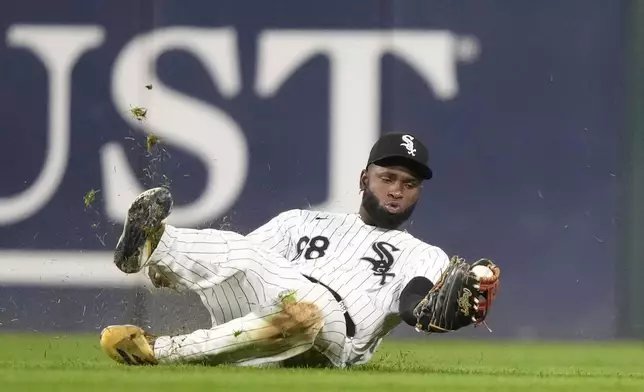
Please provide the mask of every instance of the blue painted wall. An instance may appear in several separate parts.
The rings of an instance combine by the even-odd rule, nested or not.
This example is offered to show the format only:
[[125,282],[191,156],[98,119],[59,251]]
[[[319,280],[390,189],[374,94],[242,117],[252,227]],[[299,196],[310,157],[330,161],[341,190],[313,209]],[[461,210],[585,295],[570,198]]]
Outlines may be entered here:
[[[145,134],[123,107],[150,104],[150,122],[158,113],[151,109],[160,97],[191,97],[231,121],[247,147],[248,167],[226,212],[191,222],[192,226],[228,227],[245,233],[285,209],[320,205],[328,200],[330,184],[341,174],[357,184],[359,160],[343,157],[347,170],[341,173],[330,170],[333,129],[339,142],[374,138],[371,132],[406,131],[420,135],[429,147],[435,178],[429,182],[409,230],[425,240],[466,258],[491,257],[503,267],[502,289],[491,322],[495,337],[612,338],[615,320],[615,271],[619,222],[620,173],[625,95],[622,79],[625,62],[620,2],[585,0],[563,2],[439,1],[283,1],[278,6],[264,1],[72,1],[0,1],[0,201],[0,205],[32,185],[44,166],[50,125],[49,71],[31,49],[12,43],[10,33],[35,26],[94,29],[101,39],[78,58],[70,77],[69,123],[69,156],[61,182],[41,209],[0,226],[0,247],[4,251],[110,251],[119,235],[120,223],[108,215],[101,152],[109,142],[121,146],[142,185],[150,186],[169,178],[179,205],[190,205],[204,191],[209,168],[193,153],[171,142],[162,145],[167,154],[161,163],[145,152]],[[104,288],[49,288],[5,282],[0,287],[0,329],[96,329],[106,309],[120,309],[120,302],[131,293],[112,291],[86,310],[81,321],[69,316]],[[128,88],[115,72],[127,49],[141,34],[159,34],[171,27],[215,32],[224,29],[234,37],[229,51],[213,45],[211,55],[231,64],[231,72],[214,81],[208,64],[189,47],[173,47],[153,59],[157,81],[151,91],[144,88],[149,79],[120,75],[136,81]],[[262,89],[262,73],[276,75],[279,61],[293,54],[298,44],[311,45],[312,33],[344,42],[330,52],[316,52],[299,64],[271,94]],[[376,78],[367,79],[368,72],[354,64],[350,54],[361,52],[368,41],[390,49],[375,57]],[[269,46],[267,35],[286,32],[295,41]],[[191,133],[191,113],[176,110],[175,117],[185,116],[186,129],[170,129],[175,134]],[[83,197],[89,189],[101,189],[90,209],[85,208]],[[353,89],[371,87],[376,94],[357,94],[366,101],[349,101]],[[0,275],[11,274],[13,258],[0,259]],[[349,146],[359,158],[367,155],[370,143]],[[214,164],[226,167],[237,152],[231,149]],[[225,141],[214,127],[205,141]],[[60,56],[69,37],[50,53]],[[342,61],[344,79],[333,85]],[[137,94],[118,98],[118,89]],[[151,167],[158,175],[150,179],[145,169]],[[217,189],[234,185],[218,181]],[[415,44],[405,33],[420,37]],[[352,133],[351,121],[361,125]],[[346,199],[357,200],[355,190]],[[143,45],[140,59],[147,59]]]

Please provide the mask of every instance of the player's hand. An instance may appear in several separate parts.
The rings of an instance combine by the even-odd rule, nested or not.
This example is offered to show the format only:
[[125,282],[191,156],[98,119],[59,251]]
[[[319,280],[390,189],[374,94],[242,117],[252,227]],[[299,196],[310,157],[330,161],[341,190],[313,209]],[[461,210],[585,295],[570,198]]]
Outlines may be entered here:
[[472,324],[478,325],[485,322],[498,290],[500,270],[494,263],[486,259],[482,259],[471,265],[461,258],[456,256],[451,259],[450,263],[439,280],[433,287],[428,294],[415,308],[414,315],[417,320],[416,329],[420,331],[441,333],[453,331]]

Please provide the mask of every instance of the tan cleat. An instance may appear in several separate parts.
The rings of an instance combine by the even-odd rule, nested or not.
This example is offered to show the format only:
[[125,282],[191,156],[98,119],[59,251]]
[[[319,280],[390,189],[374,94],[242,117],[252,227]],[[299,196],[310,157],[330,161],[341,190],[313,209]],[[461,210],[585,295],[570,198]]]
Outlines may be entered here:
[[154,365],[158,363],[155,357],[153,349],[155,337],[147,333],[142,329],[133,325],[119,325],[117,326],[108,326],[102,330],[100,340],[100,345],[104,352],[112,359],[120,363],[130,365]]

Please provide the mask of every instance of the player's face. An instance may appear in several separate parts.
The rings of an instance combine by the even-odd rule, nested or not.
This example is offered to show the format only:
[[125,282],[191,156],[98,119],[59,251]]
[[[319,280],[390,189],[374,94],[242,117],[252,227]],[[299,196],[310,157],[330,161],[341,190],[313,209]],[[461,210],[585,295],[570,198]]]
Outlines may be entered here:
[[385,166],[371,165],[367,171],[362,174],[363,201],[362,206],[371,221],[378,226],[386,228],[396,228],[409,219],[420,196],[421,186],[421,181],[406,168],[401,166]]

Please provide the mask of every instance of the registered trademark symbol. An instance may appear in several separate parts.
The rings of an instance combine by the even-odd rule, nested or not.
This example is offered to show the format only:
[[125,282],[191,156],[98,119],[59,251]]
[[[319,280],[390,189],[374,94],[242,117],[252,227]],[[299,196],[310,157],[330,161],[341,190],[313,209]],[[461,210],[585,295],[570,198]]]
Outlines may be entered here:
[[464,62],[472,62],[476,60],[480,55],[481,50],[479,41],[476,37],[470,36],[465,36],[460,38],[457,42],[456,49],[456,54],[459,59]]

